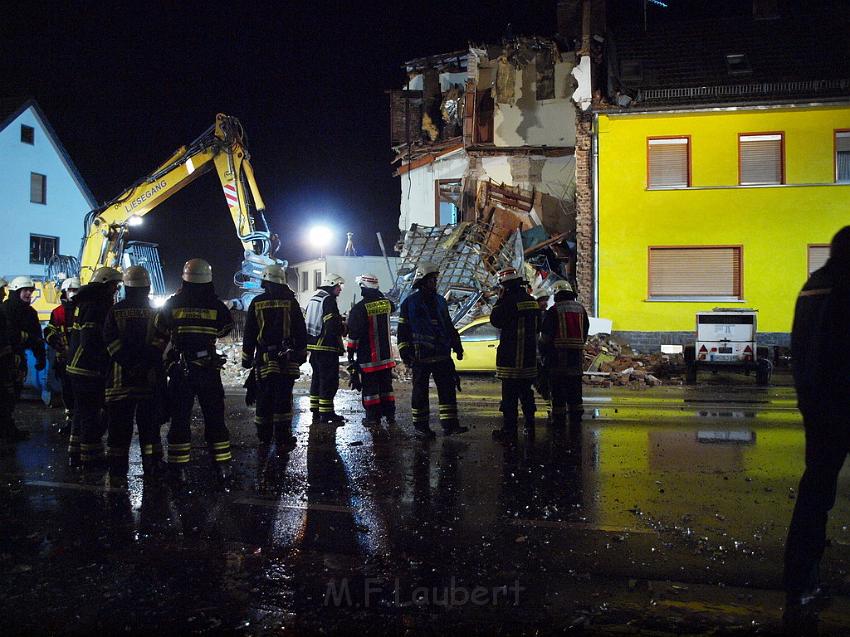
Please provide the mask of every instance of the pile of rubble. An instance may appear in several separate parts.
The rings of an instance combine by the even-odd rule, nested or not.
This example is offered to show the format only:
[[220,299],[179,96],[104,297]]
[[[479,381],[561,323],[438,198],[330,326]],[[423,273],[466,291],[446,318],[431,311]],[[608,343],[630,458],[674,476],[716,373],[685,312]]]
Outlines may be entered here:
[[654,354],[643,355],[634,353],[628,345],[607,334],[597,334],[589,338],[585,350],[584,375],[584,383],[603,387],[620,386],[627,386],[636,388],[666,384],[683,384],[684,363],[682,355]]

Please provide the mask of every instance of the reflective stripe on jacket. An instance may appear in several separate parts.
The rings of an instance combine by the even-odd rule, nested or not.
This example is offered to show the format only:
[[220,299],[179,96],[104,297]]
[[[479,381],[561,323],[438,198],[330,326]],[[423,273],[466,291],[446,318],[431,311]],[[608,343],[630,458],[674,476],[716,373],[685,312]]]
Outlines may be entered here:
[[490,315],[490,324],[500,329],[500,338],[497,353],[497,378],[506,379],[534,379],[537,375],[537,340],[539,325],[539,304],[517,283],[507,289],[494,307]]
[[[253,363],[262,379],[273,374],[281,374],[298,377],[300,373],[299,360],[304,360],[307,343],[307,335],[304,317],[292,291],[287,286],[271,284],[267,291],[253,299],[249,307],[246,319],[243,341],[242,361]],[[292,353],[287,360],[282,361],[278,354],[289,349]]]
[[396,363],[392,355],[390,336],[390,316],[395,309],[393,303],[384,297],[380,291],[363,288],[363,299],[354,306],[349,314],[348,325],[348,346],[349,358],[355,359],[363,373],[375,372],[395,367]]

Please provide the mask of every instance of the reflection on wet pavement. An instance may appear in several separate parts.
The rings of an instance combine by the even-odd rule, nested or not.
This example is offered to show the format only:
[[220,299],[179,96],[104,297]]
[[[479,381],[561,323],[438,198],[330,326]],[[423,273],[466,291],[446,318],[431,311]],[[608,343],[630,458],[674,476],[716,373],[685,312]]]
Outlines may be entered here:
[[[623,626],[662,632],[706,632],[718,625],[738,634],[777,625],[782,599],[779,589],[782,546],[803,462],[802,431],[790,389],[662,388],[646,391],[602,391],[587,396],[587,418],[579,441],[541,424],[513,449],[493,444],[488,433],[497,425],[497,384],[480,380],[465,387],[460,412],[473,429],[463,437],[421,442],[412,437],[408,411],[402,409],[397,427],[364,427],[355,395],[341,391],[337,408],[350,419],[344,427],[311,425],[303,392],[296,398],[298,447],[286,454],[256,444],[250,416],[237,395],[228,398],[237,482],[230,493],[213,488],[197,419],[188,492],[142,482],[138,449],[134,446],[129,489],[110,488],[102,475],[81,475],[65,467],[63,436],[55,430],[58,411],[25,404],[21,420],[34,434],[30,441],[0,449],[0,513],[5,521],[0,557],[4,588],[1,607],[8,625],[30,632],[213,631],[260,633],[279,629],[389,632],[477,627],[480,632]],[[829,531],[832,542],[821,575],[841,600],[850,592],[849,473],[844,470]],[[850,605],[837,603],[824,616],[825,627],[850,627]]]

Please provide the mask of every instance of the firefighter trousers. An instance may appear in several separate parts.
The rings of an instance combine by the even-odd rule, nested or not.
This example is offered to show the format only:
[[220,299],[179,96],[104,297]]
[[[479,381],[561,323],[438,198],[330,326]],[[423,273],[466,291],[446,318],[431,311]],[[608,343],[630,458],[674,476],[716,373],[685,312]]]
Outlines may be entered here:
[[337,353],[324,351],[310,351],[310,361],[312,372],[310,391],[310,408],[313,413],[322,415],[334,413],[334,399],[339,387],[339,357]]
[[293,388],[296,378],[293,376],[274,373],[258,378],[255,419],[258,437],[263,444],[271,443],[273,435],[278,442],[292,434],[292,404]]
[[14,372],[10,370],[7,376],[0,371],[0,376],[4,376],[0,381],[0,438],[11,436],[15,429],[13,414],[15,403],[15,389],[13,376]]
[[501,410],[503,414],[504,430],[513,431],[517,430],[518,414],[518,402],[521,406],[526,426],[533,426],[535,414],[535,402],[532,385],[535,379],[502,379],[502,391]]
[[801,479],[787,538],[784,561],[784,585],[789,597],[810,591],[818,585],[818,569],[826,544],[826,530],[828,514],[836,502],[838,476],[850,449],[850,406],[833,407],[826,401],[806,407],[801,399],[801,407],[805,428],[805,469]]
[[441,426],[445,429],[452,429],[458,426],[458,412],[457,407],[455,369],[453,362],[450,358],[434,362],[413,362],[413,382],[411,404],[414,427],[422,429],[429,428],[430,411],[429,406],[429,381],[432,374],[437,388],[439,407],[439,419]]
[[161,459],[163,454],[159,426],[156,416],[156,402],[152,396],[139,396],[106,403],[106,411],[108,426],[107,442],[110,473],[126,474],[129,467],[129,452],[133,436],[134,422],[138,430],[139,442],[143,463],[147,465],[146,458]]
[[63,404],[64,405],[66,421],[71,422],[73,418],[74,406],[74,395],[73,388],[70,376],[62,367],[61,371],[57,370],[57,375],[61,383]]
[[362,402],[368,420],[377,421],[383,416],[388,421],[395,421],[395,399],[392,382],[392,369],[384,369],[376,372],[365,372],[361,373],[362,391]]
[[73,418],[68,451],[73,456],[80,453],[80,460],[85,464],[103,459],[103,436],[106,430],[106,421],[103,413],[105,397],[105,383],[102,379],[73,376],[71,380],[76,401],[76,407]]
[[168,442],[168,463],[178,464],[190,462],[191,438],[190,422],[196,396],[200,406],[204,421],[205,439],[209,447],[213,462],[229,462],[231,458],[231,448],[229,432],[225,422],[224,392],[219,370],[213,367],[203,367],[191,364],[187,373],[179,369],[172,370],[169,386],[169,392],[172,405],[171,422],[167,438]]
[[549,370],[549,378],[552,408],[552,425],[564,427],[568,416],[571,428],[575,431],[580,425],[583,413],[582,382],[581,372],[572,372],[557,368]]

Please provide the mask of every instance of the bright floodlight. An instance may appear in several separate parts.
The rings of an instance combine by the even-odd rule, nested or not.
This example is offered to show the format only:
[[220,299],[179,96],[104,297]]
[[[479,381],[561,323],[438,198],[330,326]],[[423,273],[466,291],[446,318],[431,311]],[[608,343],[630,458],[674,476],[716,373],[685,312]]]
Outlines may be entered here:
[[143,218],[138,215],[132,215],[127,219],[127,224],[132,227],[140,226],[143,222]]
[[322,250],[329,245],[333,237],[332,231],[326,226],[314,226],[308,230],[308,240],[311,245]]

